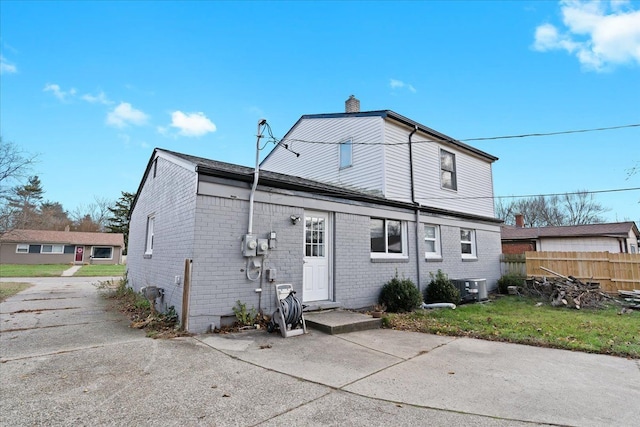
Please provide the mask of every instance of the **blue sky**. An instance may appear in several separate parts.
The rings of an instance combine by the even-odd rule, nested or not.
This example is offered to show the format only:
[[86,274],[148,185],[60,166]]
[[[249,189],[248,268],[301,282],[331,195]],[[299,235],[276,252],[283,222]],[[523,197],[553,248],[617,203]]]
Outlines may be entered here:
[[[136,191],[154,146],[238,164],[253,166],[257,120],[266,117],[276,136],[283,136],[302,114],[344,112],[344,102],[352,93],[361,100],[361,110],[392,110],[457,139],[610,127],[640,123],[640,1],[593,2],[508,1],[406,2],[36,2],[0,1],[0,121],[2,138],[41,156],[32,173],[40,176],[48,200],[60,202],[68,210],[91,203],[96,196],[116,200],[122,191]],[[640,126],[623,129],[542,137],[468,142],[500,158],[494,165],[494,189],[497,196],[557,193],[640,187],[640,171],[629,178],[629,170],[640,165]],[[608,221],[640,220],[640,190],[596,195],[596,200],[609,208]]]

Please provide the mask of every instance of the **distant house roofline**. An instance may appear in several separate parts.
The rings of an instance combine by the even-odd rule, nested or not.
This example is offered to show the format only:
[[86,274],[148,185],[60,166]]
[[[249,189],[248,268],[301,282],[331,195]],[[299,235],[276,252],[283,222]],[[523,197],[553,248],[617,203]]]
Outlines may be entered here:
[[503,241],[528,240],[542,238],[557,238],[580,237],[628,237],[630,230],[640,239],[640,233],[636,224],[632,220],[626,222],[565,226],[537,227],[525,227],[501,226],[501,236]]
[[15,229],[0,235],[0,242],[5,243],[61,244],[72,245],[101,246],[107,246],[124,247],[124,237],[122,233],[79,232],[69,231],[35,230],[29,230]]

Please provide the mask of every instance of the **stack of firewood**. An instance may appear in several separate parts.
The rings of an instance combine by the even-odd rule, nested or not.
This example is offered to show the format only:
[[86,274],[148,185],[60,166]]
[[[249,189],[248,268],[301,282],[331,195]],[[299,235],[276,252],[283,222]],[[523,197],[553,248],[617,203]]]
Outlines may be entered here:
[[628,303],[627,308],[633,309],[640,310],[640,290],[629,291],[619,290],[618,293],[620,297]]
[[600,308],[604,306],[606,302],[612,301],[611,297],[600,290],[600,284],[595,282],[583,282],[572,276],[564,276],[542,267],[545,270],[553,274],[558,277],[535,277],[527,279],[524,286],[521,291],[527,295],[542,298],[548,298],[552,306],[557,307],[565,307],[578,309],[585,308]]

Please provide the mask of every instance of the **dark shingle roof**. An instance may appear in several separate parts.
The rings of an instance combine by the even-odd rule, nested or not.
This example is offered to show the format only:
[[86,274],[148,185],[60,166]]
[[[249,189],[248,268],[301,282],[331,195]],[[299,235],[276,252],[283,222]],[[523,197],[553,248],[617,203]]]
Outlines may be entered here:
[[[259,177],[259,184],[283,189],[302,191],[319,195],[334,197],[350,200],[398,207],[408,209],[415,209],[416,206],[410,203],[391,200],[384,197],[379,193],[328,184],[304,178],[268,171],[260,170]],[[164,149],[156,148],[156,151],[163,152],[187,161],[195,165],[197,173],[210,176],[232,179],[238,181],[249,183],[253,182],[254,172],[253,168],[217,161],[200,157],[179,153]],[[502,223],[499,219],[421,206],[422,211],[432,213],[485,221],[495,223]],[[147,167],[146,176],[151,166],[151,160]],[[137,200],[137,195],[134,201],[133,207]]]
[[13,230],[4,234],[0,237],[0,241],[4,242],[19,243],[61,244],[76,245],[94,245],[124,247],[124,239],[123,234],[119,233],[78,232],[55,231],[45,230]]
[[535,227],[525,227],[501,226],[501,236],[502,240],[519,240],[534,239],[544,237],[591,237],[596,236],[619,237],[626,237],[632,229],[639,238],[640,235],[634,222],[621,222],[617,223],[607,223],[571,226]]

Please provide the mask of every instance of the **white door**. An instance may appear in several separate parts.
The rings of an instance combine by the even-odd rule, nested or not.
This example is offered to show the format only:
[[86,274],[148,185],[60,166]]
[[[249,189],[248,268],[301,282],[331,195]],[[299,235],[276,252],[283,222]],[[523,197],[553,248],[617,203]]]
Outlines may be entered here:
[[330,296],[329,287],[329,271],[330,249],[329,216],[327,213],[313,212],[306,212],[305,217],[304,233],[303,300],[304,302],[314,301],[328,300]]

